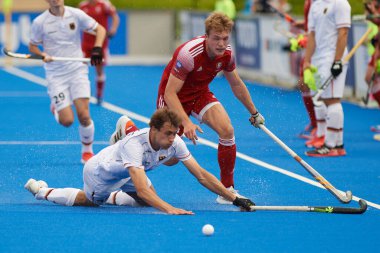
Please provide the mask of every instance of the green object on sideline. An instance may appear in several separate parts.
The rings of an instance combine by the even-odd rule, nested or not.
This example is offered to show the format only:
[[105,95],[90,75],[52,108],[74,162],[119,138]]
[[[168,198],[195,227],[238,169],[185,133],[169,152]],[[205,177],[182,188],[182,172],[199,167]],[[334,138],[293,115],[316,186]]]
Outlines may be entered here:
[[305,70],[304,71],[304,76],[303,80],[306,85],[312,90],[315,91],[317,90],[315,78],[314,74],[317,72],[317,68],[315,66],[311,66],[311,67]]

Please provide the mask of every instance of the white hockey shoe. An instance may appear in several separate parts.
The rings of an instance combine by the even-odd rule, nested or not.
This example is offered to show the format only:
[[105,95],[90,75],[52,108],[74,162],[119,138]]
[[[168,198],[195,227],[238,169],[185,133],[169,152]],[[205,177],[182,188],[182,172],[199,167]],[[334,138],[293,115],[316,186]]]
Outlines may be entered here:
[[116,143],[118,141],[124,138],[128,133],[136,130],[137,129],[135,125],[131,119],[129,117],[124,115],[119,118],[116,124],[116,129],[114,133],[111,136],[109,141],[110,145],[112,145]]
[[36,195],[41,188],[47,188],[48,186],[46,182],[42,180],[36,181],[35,179],[31,178],[25,183],[24,188],[26,189],[34,195]]
[[[218,195],[217,200],[216,198],[216,202],[219,204],[230,205],[234,204],[232,202],[226,199],[222,196]],[[236,195],[236,196],[240,198],[245,198],[245,199],[247,198],[241,195],[237,193],[239,192],[232,187],[234,186],[231,186],[226,189],[228,190],[232,193]]]

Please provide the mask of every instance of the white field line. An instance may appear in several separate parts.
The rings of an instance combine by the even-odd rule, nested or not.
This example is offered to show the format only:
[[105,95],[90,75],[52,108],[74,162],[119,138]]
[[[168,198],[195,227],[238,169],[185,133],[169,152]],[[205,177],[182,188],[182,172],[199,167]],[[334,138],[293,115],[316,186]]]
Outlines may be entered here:
[[[257,165],[264,168],[274,171],[293,178],[306,183],[320,188],[326,190],[322,185],[315,181],[297,174],[267,163],[254,158],[239,152],[237,152],[237,157],[246,161]],[[149,118],[143,116],[133,112],[109,103],[104,101],[101,106],[109,110],[120,114],[129,116],[130,118],[149,124]],[[11,67],[2,69],[7,72],[15,75],[21,78],[23,78],[40,85],[46,86],[46,80],[24,71],[16,68]],[[216,149],[218,148],[218,144],[202,138],[199,138],[198,142],[205,145]],[[367,204],[375,208],[380,209],[380,205],[366,200]],[[353,200],[357,201],[362,198],[353,195]],[[90,103],[96,103],[96,98],[91,98]],[[345,191],[337,190],[344,195],[345,195]]]

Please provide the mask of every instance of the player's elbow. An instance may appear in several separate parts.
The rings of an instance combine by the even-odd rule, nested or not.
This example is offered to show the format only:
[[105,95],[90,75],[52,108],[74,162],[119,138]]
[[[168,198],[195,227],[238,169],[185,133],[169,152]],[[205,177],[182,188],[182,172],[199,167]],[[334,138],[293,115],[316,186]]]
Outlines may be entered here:
[[140,189],[136,189],[137,192],[137,196],[146,202],[149,202],[151,191],[150,192],[148,188],[138,188]]
[[174,97],[172,96],[176,96],[176,94],[173,90],[169,89],[165,89],[164,96],[164,100],[167,101],[171,99],[172,98]]

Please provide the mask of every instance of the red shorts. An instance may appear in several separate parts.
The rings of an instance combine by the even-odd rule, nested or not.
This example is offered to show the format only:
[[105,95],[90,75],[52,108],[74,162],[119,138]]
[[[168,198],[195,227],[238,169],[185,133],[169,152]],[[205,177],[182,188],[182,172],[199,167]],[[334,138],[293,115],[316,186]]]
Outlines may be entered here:
[[[206,111],[214,105],[221,102],[218,101],[218,100],[211,91],[206,91],[208,92],[202,92],[199,96],[195,97],[188,102],[184,103],[181,102],[183,108],[187,115],[191,115],[196,118],[199,122],[202,122],[202,118]],[[156,106],[157,108],[161,108],[167,106],[166,102],[164,100],[164,96],[163,94],[159,94],[157,100]]]

